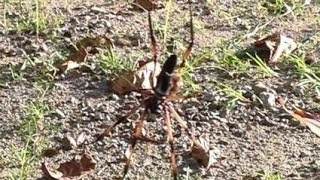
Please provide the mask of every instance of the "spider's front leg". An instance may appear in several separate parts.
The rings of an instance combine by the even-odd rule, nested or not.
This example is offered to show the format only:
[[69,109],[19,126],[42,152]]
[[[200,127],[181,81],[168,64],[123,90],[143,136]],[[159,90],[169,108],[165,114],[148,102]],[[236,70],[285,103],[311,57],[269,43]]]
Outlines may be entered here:
[[193,24],[192,9],[192,5],[191,0],[188,0],[189,5],[190,9],[189,7],[190,21],[190,42],[187,49],[186,50],[182,55],[182,62],[178,68],[178,72],[180,72],[180,74],[182,70],[185,66],[185,64],[191,53],[193,45],[194,45],[194,33]]

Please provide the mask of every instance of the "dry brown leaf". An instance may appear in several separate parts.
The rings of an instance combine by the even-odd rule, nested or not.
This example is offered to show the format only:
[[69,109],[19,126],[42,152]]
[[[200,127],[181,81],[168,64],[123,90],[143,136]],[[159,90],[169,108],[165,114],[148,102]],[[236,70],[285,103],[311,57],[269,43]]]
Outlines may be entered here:
[[59,72],[64,73],[69,71],[70,70],[75,69],[81,66],[82,65],[77,62],[73,61],[68,61],[62,64],[57,68],[59,68]]
[[254,47],[259,56],[263,58],[268,63],[274,63],[280,60],[280,58],[284,55],[288,55],[292,53],[297,47],[297,45],[294,41],[294,40],[279,33],[274,34],[266,37],[259,40],[254,43]]
[[87,58],[88,54],[87,47],[81,46],[76,53],[75,53],[68,57],[66,62],[79,62],[77,63],[85,62]]
[[301,110],[297,108],[296,107],[296,111],[295,112],[301,116],[307,118],[312,119],[316,119],[320,120],[320,116],[318,114],[314,114]]
[[78,177],[89,171],[93,170],[94,169],[96,165],[96,161],[91,157],[91,155],[84,153],[86,154],[83,154],[80,160],[80,161],[73,159],[60,165],[58,169],[56,170],[49,170],[49,169],[45,163],[42,164],[42,170],[44,174],[44,176],[49,177],[55,179],[60,179],[65,178],[63,179],[69,178],[73,178]]
[[153,0],[136,0],[135,3],[139,5],[148,11],[151,11],[155,9],[155,4]]
[[61,177],[76,177],[81,175],[82,173],[81,165],[77,160],[73,159],[70,161],[66,162],[62,164],[61,164],[57,170],[60,172],[62,172],[63,176]]
[[110,39],[103,35],[104,36],[99,36],[94,38],[90,37],[87,37],[83,39],[78,43],[77,44],[77,51],[73,54],[68,57],[65,62],[59,65],[57,65],[57,74],[67,73],[68,71],[73,70],[77,70],[79,74],[86,72],[92,72],[90,71],[89,71],[87,66],[84,64],[86,61],[89,54],[95,54],[99,51],[95,48],[107,48],[109,49],[113,47],[113,43]]
[[45,177],[49,177],[53,179],[61,179],[63,177],[63,173],[57,170],[49,170],[49,169],[45,163],[42,163],[41,170],[42,168],[43,176]]
[[112,81],[111,86],[114,92],[119,94],[123,94],[131,92],[135,90],[144,89],[151,89],[153,88],[156,82],[156,78],[159,74],[161,70],[160,64],[158,63],[155,64],[153,61],[147,63],[142,66],[137,70],[118,77],[118,78]]
[[191,155],[197,162],[203,166],[203,167],[208,168],[216,161],[216,156],[215,156],[213,151],[211,149],[210,151],[209,143],[209,139],[208,134],[203,134],[203,135],[199,137],[199,141],[194,141],[193,143]]
[[83,39],[77,43],[77,47],[79,50],[81,46],[82,47],[86,48],[90,47],[97,48],[95,47],[104,48],[110,49],[113,48],[113,44],[111,40],[107,37],[103,35],[93,38],[91,37],[87,37]]
[[295,108],[295,111],[288,110],[285,105],[286,102],[287,101],[282,98],[279,98],[279,102],[283,109],[293,117],[301,123],[301,125],[309,127],[310,130],[318,136],[320,137],[320,115],[316,114],[313,114],[306,111],[302,110],[298,108]]
[[93,159],[91,155],[85,153],[80,160],[81,167],[83,171],[89,171],[94,169],[96,165],[97,162]]
[[42,155],[45,157],[51,157],[55,156],[59,154],[59,149],[52,148],[48,148],[48,149],[43,150]]

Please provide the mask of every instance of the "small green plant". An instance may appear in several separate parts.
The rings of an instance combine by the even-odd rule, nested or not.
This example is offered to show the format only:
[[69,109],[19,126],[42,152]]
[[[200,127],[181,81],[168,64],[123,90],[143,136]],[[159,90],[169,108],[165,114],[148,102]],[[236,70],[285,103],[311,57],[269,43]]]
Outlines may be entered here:
[[125,58],[125,56],[122,56],[110,49],[111,50],[106,50],[105,52],[101,54],[100,61],[100,66],[103,71],[107,74],[111,74],[115,76],[116,76],[122,73],[133,69],[134,63],[132,62],[134,61],[129,58]]
[[207,49],[202,52],[189,59],[186,63],[185,66],[182,71],[182,76],[185,86],[184,90],[186,91],[184,92],[190,93],[195,92],[200,90],[200,86],[194,83],[193,76],[194,71],[195,71],[202,68],[201,66],[203,62],[207,61],[212,59],[213,57],[212,51],[209,49]]
[[188,63],[187,62],[185,67],[184,67],[182,75],[183,81],[185,85],[184,91],[187,93],[190,93],[198,91],[200,88],[201,87],[193,82],[193,77],[192,72],[194,71],[194,67]]
[[53,83],[52,85],[51,83],[46,81],[41,80],[36,82],[33,85],[35,89],[39,92],[39,99],[41,100],[45,99],[44,98],[47,94],[53,87]]
[[275,0],[274,5],[274,12],[275,14],[282,13],[284,8],[285,8],[286,3],[285,2],[284,0]]
[[277,172],[273,173],[256,172],[258,173],[255,173],[255,177],[261,178],[263,180],[282,180],[282,178],[281,173]]
[[40,7],[40,1],[39,0],[35,0],[36,2],[36,11],[35,9],[36,17],[36,34],[39,35],[40,27],[40,26],[42,23],[41,19],[40,18],[39,12],[40,10],[39,5]]
[[169,23],[170,15],[171,17],[171,12],[173,4],[172,0],[170,0],[166,2],[166,7],[165,5],[166,13],[165,20],[165,24],[163,30],[164,28],[164,32],[163,35],[164,33],[163,41],[165,45],[167,41],[168,30],[170,25]]
[[268,1],[262,1],[262,6],[267,9],[268,12],[273,15],[278,17],[282,17],[288,15],[286,14],[290,14],[294,15],[294,16],[303,14],[303,12],[304,6],[305,6],[303,1],[287,0],[276,0],[270,1],[266,0]]
[[[27,32],[34,31],[37,36],[47,30],[51,27],[57,27],[62,24],[62,18],[59,16],[53,15],[53,13],[48,13],[48,7],[50,7],[49,1],[45,0],[40,0],[28,1],[24,2],[19,0],[19,2],[15,1],[9,1],[7,0],[3,2],[4,11],[3,14],[3,21],[2,23],[6,31],[7,30],[21,32]],[[13,11],[18,11],[19,16],[15,17],[8,17],[7,14]]]
[[320,86],[320,78],[317,74],[318,71],[319,73],[320,67],[312,67],[306,64],[304,55],[300,56],[292,55],[290,58],[291,62],[293,62],[294,63],[298,73],[301,77],[302,78],[300,84],[301,85],[310,84],[313,86]]
[[[39,35],[39,33],[46,29],[46,28],[48,24],[49,23],[45,13],[43,11],[41,14],[41,3],[39,0],[35,0],[35,7],[36,7],[34,11],[27,10],[26,12],[29,12],[26,14],[22,14],[19,18],[15,25],[14,25],[18,31],[22,32],[25,31],[31,31],[35,30],[36,34]],[[24,8],[27,8],[27,6],[24,6]]]
[[239,103],[240,102],[246,103],[250,103],[251,101],[242,95],[242,93],[218,81],[214,80],[215,84],[216,82],[219,89],[218,91],[220,91],[226,94],[227,97],[231,99],[227,102],[226,108],[230,110],[234,109]]
[[7,8],[8,0],[4,0],[3,3],[3,23],[2,23],[5,30],[7,30]]
[[26,79],[20,74],[20,70],[22,69],[15,67],[17,66],[11,65],[10,64],[9,68],[11,76],[11,77],[13,80],[21,82],[26,81]]
[[249,63],[244,61],[238,57],[234,54],[230,52],[227,52],[225,51],[222,58],[218,62],[222,69],[228,70],[228,71],[232,70],[233,71],[242,73],[243,72],[247,72],[250,67],[250,65]]
[[206,4],[209,5],[213,5],[215,1],[216,0],[206,0]]
[[278,76],[277,73],[272,70],[256,53],[255,56],[253,56],[249,53],[246,53],[251,59],[252,60],[257,64],[260,71],[261,72],[262,72],[264,76],[276,76],[276,77]]
[[22,146],[20,145],[12,144],[10,148],[12,153],[10,156],[12,162],[17,169],[13,170],[11,173],[11,179],[27,179],[33,176],[35,170],[35,166],[40,159],[43,150],[47,144],[47,138],[43,135],[44,130],[48,129],[48,125],[44,119],[46,115],[50,112],[48,106],[40,102],[32,102],[24,108],[25,113],[25,117],[23,121],[20,125],[18,131],[19,136],[22,141]]
[[268,12],[269,13],[275,16],[279,16],[283,14],[283,12],[284,14],[286,9],[287,3],[286,4],[285,0],[272,0],[274,1],[264,0],[266,1],[261,1],[262,8],[263,6]]
[[21,82],[23,82],[27,80],[31,75],[36,75],[31,79],[36,79],[41,81],[46,80],[52,80],[53,78],[52,71],[54,68],[51,62],[46,62],[40,59],[35,57],[31,57],[25,53],[25,59],[21,64],[11,65],[10,63],[9,69],[11,74],[11,78],[16,81]]

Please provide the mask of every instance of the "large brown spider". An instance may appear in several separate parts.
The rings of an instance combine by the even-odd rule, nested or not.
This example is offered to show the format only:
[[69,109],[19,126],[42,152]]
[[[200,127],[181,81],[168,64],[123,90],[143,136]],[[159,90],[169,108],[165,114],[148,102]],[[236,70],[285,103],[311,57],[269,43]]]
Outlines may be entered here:
[[[175,118],[183,129],[184,129],[194,144],[197,143],[194,135],[189,130],[186,122],[184,122],[173,107],[171,102],[175,100],[184,99],[190,97],[177,95],[176,93],[181,87],[182,80],[181,73],[190,54],[193,46],[194,39],[194,35],[192,17],[192,7],[191,0],[188,0],[190,8],[190,32],[191,40],[187,49],[182,55],[182,63],[177,67],[178,56],[175,54],[171,55],[165,62],[160,73],[157,77],[156,85],[151,89],[137,90],[144,98],[129,112],[101,134],[100,137],[108,136],[116,126],[127,121],[131,116],[141,108],[143,108],[142,114],[139,118],[132,137],[132,142],[129,151],[129,156],[126,162],[124,170],[124,178],[126,175],[130,166],[133,153],[138,140],[153,142],[155,141],[142,135],[143,122],[146,120],[149,114],[154,113],[154,114],[162,112],[164,113],[164,118],[167,128],[168,139],[171,150],[171,160],[172,176],[177,180],[177,174],[176,155],[174,145],[174,140],[171,128],[171,116]],[[154,65],[158,62],[157,58],[158,50],[157,44],[153,32],[151,13],[148,9],[148,19],[151,41],[152,45],[153,59]]]

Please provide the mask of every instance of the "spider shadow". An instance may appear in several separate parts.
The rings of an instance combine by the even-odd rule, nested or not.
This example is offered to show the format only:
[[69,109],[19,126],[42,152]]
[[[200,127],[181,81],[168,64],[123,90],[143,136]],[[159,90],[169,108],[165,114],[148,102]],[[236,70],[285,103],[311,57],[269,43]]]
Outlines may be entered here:
[[109,81],[104,79],[100,79],[94,76],[94,74],[86,74],[88,75],[84,75],[77,77],[67,77],[60,80],[58,81],[64,82],[68,81],[72,87],[73,88],[82,91],[83,93],[84,98],[90,98],[97,99],[107,97],[112,94],[112,92]]
[[[304,165],[302,166],[301,166],[296,169],[299,173],[302,178],[315,180],[319,178],[320,176],[320,167],[317,167],[313,165],[312,166],[308,165]],[[315,162],[314,162],[315,164],[317,163]]]
[[192,178],[194,176],[192,175],[201,174],[202,170],[201,169],[201,165],[199,163],[192,159],[191,152],[188,152],[184,151],[181,155],[183,160],[182,163],[183,164],[178,165],[177,170],[179,172],[180,176],[189,173]]

